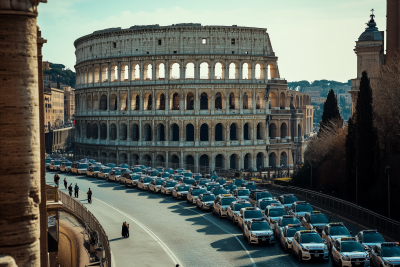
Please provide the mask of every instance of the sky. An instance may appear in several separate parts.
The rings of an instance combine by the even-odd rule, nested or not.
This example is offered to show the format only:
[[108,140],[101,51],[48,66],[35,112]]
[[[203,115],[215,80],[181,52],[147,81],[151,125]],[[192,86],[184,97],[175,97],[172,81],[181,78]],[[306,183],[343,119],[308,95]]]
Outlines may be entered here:
[[267,28],[275,54],[278,58],[278,64],[281,77],[289,81],[307,80],[311,81],[324,79],[344,82],[356,77],[356,55],[353,50],[355,46],[355,42],[365,29],[372,8],[375,12],[377,25],[380,31],[386,30],[386,1],[380,0],[268,0],[203,0],[199,2],[183,0],[149,0],[145,1],[131,0],[49,0],[47,4],[40,3],[38,22],[42,35],[47,41],[43,49],[43,60],[55,63],[60,63],[73,70],[76,60],[74,42],[77,38],[97,30],[115,27],[128,28],[135,25],[157,24],[164,26],[179,23],[200,23],[204,25],[232,25]]

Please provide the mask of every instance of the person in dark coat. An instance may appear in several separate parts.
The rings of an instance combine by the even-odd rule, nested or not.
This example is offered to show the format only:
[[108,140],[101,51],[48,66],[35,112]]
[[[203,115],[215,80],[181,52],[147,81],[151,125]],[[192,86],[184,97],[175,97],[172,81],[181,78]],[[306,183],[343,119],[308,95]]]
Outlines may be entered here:
[[72,186],[72,182],[68,188],[70,197],[71,196],[72,198],[72,189],[73,191]]
[[64,185],[66,190],[68,185],[67,184],[67,179],[65,176],[64,181]]
[[56,183],[57,187],[58,189],[59,187],[59,182],[60,178],[58,174],[55,174],[54,177],[54,182]]
[[127,233],[128,229],[125,221],[122,226],[122,235],[125,239],[127,237]]
[[78,187],[76,182],[74,189],[76,199],[77,198],[78,198],[79,187]]
[[92,198],[92,192],[90,188],[89,189],[88,193],[87,191],[88,199],[88,203],[92,204],[90,203],[92,203],[91,196]]

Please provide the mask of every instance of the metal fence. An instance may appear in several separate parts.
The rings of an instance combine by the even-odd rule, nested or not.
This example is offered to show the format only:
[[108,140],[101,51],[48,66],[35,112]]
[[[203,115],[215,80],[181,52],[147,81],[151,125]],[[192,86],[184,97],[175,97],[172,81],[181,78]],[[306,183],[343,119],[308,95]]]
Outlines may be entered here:
[[303,198],[310,202],[311,204],[315,203],[319,204],[321,208],[326,207],[330,210],[334,210],[337,214],[349,217],[356,222],[359,221],[366,226],[375,228],[384,234],[394,239],[400,240],[400,222],[391,219],[359,206],[349,202],[327,195],[317,192],[291,186],[281,186],[272,184],[271,186],[273,189],[288,193],[294,194]]
[[92,213],[81,203],[77,201],[68,195],[58,190],[58,199],[63,203],[64,209],[67,209],[81,219],[85,223],[86,227],[93,231],[97,231],[99,238],[99,244],[104,253],[102,257],[100,257],[101,266],[111,267],[111,251],[109,242],[108,237],[101,225]]

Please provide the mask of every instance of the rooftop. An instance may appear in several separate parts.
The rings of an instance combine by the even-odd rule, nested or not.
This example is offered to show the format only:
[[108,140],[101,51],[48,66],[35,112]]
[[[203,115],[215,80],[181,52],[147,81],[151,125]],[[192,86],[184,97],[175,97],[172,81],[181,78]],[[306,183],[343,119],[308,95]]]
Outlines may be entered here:
[[[374,20],[375,15],[373,14],[370,15],[371,18],[369,22],[367,23],[366,23],[368,27],[366,29],[360,36],[358,40],[359,41],[383,41],[383,38],[381,33],[376,26],[376,22]],[[372,12],[374,11],[372,8]]]

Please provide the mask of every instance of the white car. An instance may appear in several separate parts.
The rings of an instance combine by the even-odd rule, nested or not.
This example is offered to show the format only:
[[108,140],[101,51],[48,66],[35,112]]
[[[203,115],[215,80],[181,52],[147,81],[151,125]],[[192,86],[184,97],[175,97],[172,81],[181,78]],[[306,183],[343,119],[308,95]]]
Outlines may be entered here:
[[[364,247],[359,243],[355,237],[342,237],[344,238],[339,238],[335,240],[334,244],[331,251],[332,253],[332,261],[341,267],[361,266],[370,267],[370,260],[369,253],[365,251]],[[376,266],[382,266],[381,264]],[[391,266],[393,265],[388,265]]]
[[59,160],[53,160],[50,162],[49,169],[50,170],[55,171],[59,171],[61,163],[63,162]]
[[143,177],[141,177],[138,182],[137,188],[141,190],[147,190],[149,189],[149,185],[153,179],[157,178],[153,176],[154,177],[145,176]]
[[64,173],[70,172],[72,164],[72,162],[63,162],[62,164],[61,162],[60,168],[60,172],[66,172]]
[[77,174],[86,174],[87,168],[90,166],[86,163],[79,163],[78,167],[77,168]]
[[161,185],[164,183],[165,179],[163,178],[159,178],[159,177],[151,181],[151,183],[149,185],[149,192],[157,193],[160,192],[161,188]]
[[240,215],[238,219],[238,224],[242,229],[242,231],[247,223],[248,222],[254,219],[259,220],[264,220],[262,212],[258,208],[250,207],[245,207],[247,208],[242,208],[240,211]]
[[268,223],[263,219],[252,219],[254,220],[247,221],[243,228],[243,235],[244,237],[247,241],[249,245],[252,244],[264,244],[271,245],[275,244],[275,240],[273,232],[270,227]]
[[86,174],[86,176],[91,177],[97,177],[101,169],[101,167],[99,166],[91,166],[89,167],[88,168]]
[[107,177],[106,180],[108,181],[112,181],[119,182],[121,180],[121,176],[122,172],[119,170],[113,170],[109,172]]
[[161,186],[160,193],[165,195],[169,195],[172,194],[172,189],[173,191],[174,186],[178,184],[178,182],[173,180],[168,180],[164,182]]
[[308,261],[313,260],[320,260],[329,261],[329,252],[328,248],[317,232],[318,231],[312,230],[302,230],[295,233],[293,240],[292,247],[292,255],[297,257],[300,262],[304,261],[304,260]]

